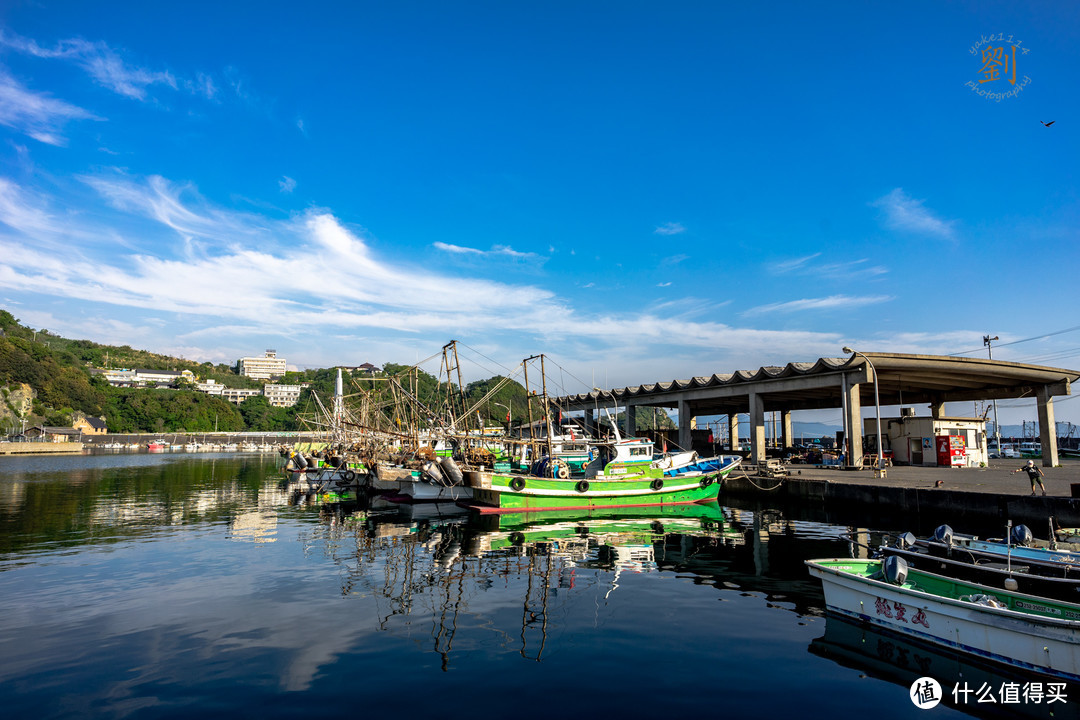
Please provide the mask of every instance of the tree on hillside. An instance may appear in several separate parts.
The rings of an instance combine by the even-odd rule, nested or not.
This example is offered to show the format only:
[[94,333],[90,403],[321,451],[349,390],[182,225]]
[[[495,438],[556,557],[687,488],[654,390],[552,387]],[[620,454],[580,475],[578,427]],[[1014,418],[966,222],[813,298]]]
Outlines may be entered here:
[[292,408],[279,408],[271,405],[265,396],[254,396],[244,400],[239,409],[247,430],[268,432],[273,431],[291,431],[297,429],[295,414]]
[[[512,419],[524,419],[527,415],[527,395],[524,387],[516,381],[509,381],[499,387],[479,410],[485,425],[494,425],[505,424],[508,415]],[[507,379],[499,375],[488,379],[469,383],[466,388],[467,403],[472,406],[492,392],[494,388]]]

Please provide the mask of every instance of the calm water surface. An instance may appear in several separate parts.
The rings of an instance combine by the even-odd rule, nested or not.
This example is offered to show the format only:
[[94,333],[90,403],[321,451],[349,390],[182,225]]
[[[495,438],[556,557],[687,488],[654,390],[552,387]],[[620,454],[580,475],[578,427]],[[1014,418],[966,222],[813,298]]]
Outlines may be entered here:
[[851,528],[800,519],[795,509],[708,507],[646,510],[631,516],[476,516],[454,506],[425,507],[353,502],[300,502],[281,487],[277,456],[131,455],[0,459],[0,707],[4,718],[107,717],[334,717],[385,713],[493,718],[718,716],[829,717],[1077,717],[1080,689],[1069,686],[1065,705],[968,703],[922,711],[907,698],[914,679],[929,674],[945,686],[1032,680],[980,667],[826,616],[821,587],[805,571],[803,559],[850,554],[837,535]]

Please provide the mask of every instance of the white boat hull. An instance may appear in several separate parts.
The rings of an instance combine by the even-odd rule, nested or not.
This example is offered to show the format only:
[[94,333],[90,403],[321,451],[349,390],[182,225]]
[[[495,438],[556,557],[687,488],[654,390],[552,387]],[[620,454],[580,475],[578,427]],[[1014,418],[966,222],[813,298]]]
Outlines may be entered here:
[[463,485],[446,485],[430,482],[417,471],[404,468],[392,468],[380,465],[377,475],[371,478],[371,487],[375,492],[402,496],[416,502],[454,502],[473,499],[472,489]]
[[[812,575],[821,579],[828,609],[865,622],[1009,665],[1074,680],[1080,680],[1080,608],[1061,612],[1076,617],[1040,618],[1036,622],[1019,612],[945,598],[879,581],[851,575],[809,561],[807,565]],[[1035,596],[1022,596],[1028,604],[1041,605],[1041,599]]]

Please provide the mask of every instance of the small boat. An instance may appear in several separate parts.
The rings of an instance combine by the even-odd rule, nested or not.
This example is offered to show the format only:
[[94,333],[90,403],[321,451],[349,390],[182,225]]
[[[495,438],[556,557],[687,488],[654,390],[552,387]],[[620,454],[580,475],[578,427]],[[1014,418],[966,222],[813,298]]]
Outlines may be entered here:
[[1068,567],[1062,568],[1025,564],[1020,560],[1007,556],[1004,562],[995,559],[981,558],[959,549],[949,555],[932,553],[925,547],[919,547],[914,535],[905,532],[897,538],[893,544],[886,544],[876,549],[877,557],[899,557],[904,559],[910,567],[972,581],[977,583],[1070,602],[1080,602],[1080,575],[1074,573],[1070,576]]
[[324,463],[314,458],[309,460],[301,452],[292,451],[289,455],[284,470],[287,484],[307,494],[320,494],[330,492],[340,493],[346,491],[356,491],[369,483],[367,471],[361,467],[357,468],[351,467],[348,462]]
[[147,442],[147,447],[148,451],[153,452],[163,452],[168,446],[164,440],[160,439],[155,439]]
[[410,502],[451,502],[468,501],[473,498],[473,490],[464,483],[464,476],[456,462],[451,457],[437,456],[436,458],[423,461],[418,468],[414,468],[386,463],[376,463],[370,481],[370,487],[375,492]]
[[[938,557],[951,557],[961,554],[975,559],[1020,563],[1058,571],[1063,575],[1080,575],[1080,550],[1059,548],[1057,542],[1048,542],[1036,540],[1027,525],[1010,526],[1007,539],[981,539],[977,536],[955,533],[949,525],[942,525],[937,528],[932,538],[915,541],[915,545]],[[1073,547],[1072,543],[1064,543]]]
[[837,614],[997,662],[1075,681],[1080,679],[1080,605],[995,588],[909,568],[903,559],[894,557],[883,560],[838,558],[805,561],[811,575],[822,580],[827,609]]

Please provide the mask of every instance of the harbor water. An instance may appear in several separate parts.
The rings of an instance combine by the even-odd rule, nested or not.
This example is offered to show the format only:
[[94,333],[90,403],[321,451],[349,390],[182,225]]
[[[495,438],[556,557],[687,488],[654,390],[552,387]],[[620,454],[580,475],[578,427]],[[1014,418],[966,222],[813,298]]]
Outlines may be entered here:
[[[594,514],[478,515],[457,506],[400,505],[362,498],[305,498],[284,488],[277,455],[135,454],[0,458],[0,707],[5,718],[380,717],[408,715],[495,718],[725,716],[918,718],[923,717],[1077,717],[1080,687],[1048,688],[1052,681],[978,663],[841,620],[826,613],[822,589],[802,564],[808,558],[845,556],[860,551],[838,537],[854,531],[871,544],[900,531],[927,532],[912,518],[875,515],[876,527],[855,528],[822,519],[804,508],[719,505],[648,508]],[[921,677],[934,677],[944,690],[940,706],[923,711],[910,700],[911,685]],[[1040,681],[1046,693],[1013,699],[1002,688],[1033,689]]]

